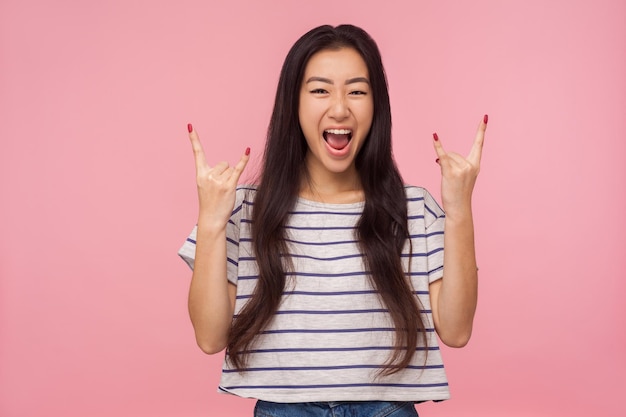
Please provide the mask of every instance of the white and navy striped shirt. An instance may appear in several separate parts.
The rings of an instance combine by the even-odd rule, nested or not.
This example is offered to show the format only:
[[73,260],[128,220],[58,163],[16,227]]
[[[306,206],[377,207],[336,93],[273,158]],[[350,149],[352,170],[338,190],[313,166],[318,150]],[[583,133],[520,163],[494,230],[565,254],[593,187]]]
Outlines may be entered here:
[[[293,272],[288,272],[286,284],[278,310],[266,329],[256,339],[245,372],[239,373],[224,362],[219,391],[274,402],[363,401],[375,400],[416,402],[449,399],[448,385],[434,329],[429,299],[429,283],[442,277],[444,213],[431,195],[424,188],[406,186],[408,221],[412,244],[412,254],[407,243],[401,259],[406,271],[411,258],[409,275],[415,293],[419,300],[428,336],[427,359],[424,363],[425,347],[419,347],[407,369],[389,376],[379,376],[379,371],[392,353],[394,330],[393,322],[378,297],[364,267],[363,258],[355,238],[355,228],[363,209],[363,203],[345,204],[327,204],[299,198],[286,224],[289,253],[293,262]],[[258,277],[258,270],[251,243],[251,213],[256,190],[252,187],[239,187],[235,207],[227,228],[227,262],[228,280],[237,286],[235,317],[253,293]],[[196,231],[195,227],[178,253],[193,268]]]

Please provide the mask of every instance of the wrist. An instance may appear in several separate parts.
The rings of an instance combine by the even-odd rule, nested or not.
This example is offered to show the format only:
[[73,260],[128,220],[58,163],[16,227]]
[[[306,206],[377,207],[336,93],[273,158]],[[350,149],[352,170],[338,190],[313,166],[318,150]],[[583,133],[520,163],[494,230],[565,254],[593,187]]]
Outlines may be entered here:
[[457,205],[450,207],[444,207],[446,222],[457,223],[473,222],[473,217],[472,213],[471,204],[465,205]]
[[226,223],[213,218],[209,216],[199,216],[197,224],[197,233],[205,235],[216,235],[225,234],[226,228]]

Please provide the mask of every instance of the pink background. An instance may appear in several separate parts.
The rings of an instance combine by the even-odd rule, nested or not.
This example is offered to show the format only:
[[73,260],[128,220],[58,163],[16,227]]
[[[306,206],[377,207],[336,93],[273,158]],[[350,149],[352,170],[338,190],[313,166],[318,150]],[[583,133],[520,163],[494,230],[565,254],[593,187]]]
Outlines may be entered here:
[[289,47],[303,32],[319,24],[352,22],[369,30],[381,48],[390,83],[396,157],[407,182],[425,186],[438,196],[439,176],[430,136],[436,130],[447,148],[467,153],[482,114],[491,116],[482,168],[474,200],[481,290],[474,337],[464,350],[445,349],[453,400],[417,406],[423,416],[623,416],[626,366],[626,255],[626,3],[622,1],[352,1],[152,1],[4,0],[0,1],[0,416],[250,416],[254,402],[215,393],[222,355],[206,356],[196,347],[185,305],[190,273],[175,253],[195,222],[196,204],[193,160],[185,129],[189,121],[198,129],[210,161],[235,160],[248,145],[260,156],[280,66]]

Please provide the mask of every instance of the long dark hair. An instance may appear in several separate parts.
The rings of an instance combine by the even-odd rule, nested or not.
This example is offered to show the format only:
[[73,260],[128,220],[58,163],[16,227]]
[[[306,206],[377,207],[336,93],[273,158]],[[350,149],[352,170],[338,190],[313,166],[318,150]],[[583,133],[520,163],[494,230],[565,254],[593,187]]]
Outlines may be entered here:
[[289,268],[289,261],[280,254],[288,254],[288,249],[284,239],[284,226],[297,199],[303,177],[307,144],[299,123],[299,92],[307,63],[314,54],[322,50],[352,48],[359,53],[367,65],[374,104],[373,120],[368,136],[356,158],[355,163],[365,197],[364,209],[357,226],[357,235],[366,266],[371,273],[371,279],[394,323],[395,329],[394,350],[387,362],[384,374],[394,373],[408,366],[416,349],[420,335],[423,346],[427,345],[425,328],[420,315],[418,303],[401,262],[401,254],[406,241],[410,242],[407,221],[407,208],[403,182],[393,159],[391,141],[391,114],[386,76],[377,44],[364,30],[351,25],[320,26],[303,35],[293,46],[287,55],[280,74],[274,108],[268,130],[263,167],[253,206],[252,219],[252,239],[259,271],[259,278],[253,295],[240,312],[230,331],[228,345],[228,358],[237,369],[245,370],[247,354],[257,335],[265,328],[278,308],[285,284],[285,267]]

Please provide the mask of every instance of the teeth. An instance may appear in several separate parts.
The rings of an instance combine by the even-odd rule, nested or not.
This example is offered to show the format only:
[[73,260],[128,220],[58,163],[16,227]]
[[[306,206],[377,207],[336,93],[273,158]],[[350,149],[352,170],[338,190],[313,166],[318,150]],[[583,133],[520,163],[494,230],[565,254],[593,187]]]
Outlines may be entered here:
[[337,134],[344,135],[352,133],[352,131],[348,129],[328,129],[324,131],[332,134]]

